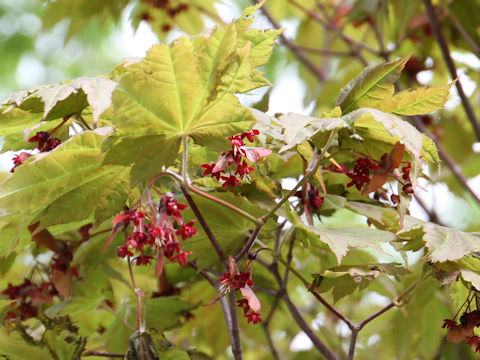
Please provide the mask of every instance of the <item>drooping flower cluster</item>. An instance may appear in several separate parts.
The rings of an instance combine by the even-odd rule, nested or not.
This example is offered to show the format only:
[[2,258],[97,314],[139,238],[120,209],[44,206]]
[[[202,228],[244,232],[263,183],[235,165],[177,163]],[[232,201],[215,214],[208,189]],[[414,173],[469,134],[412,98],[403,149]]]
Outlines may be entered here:
[[[362,195],[366,195],[370,193],[378,191],[388,180],[389,176],[394,177],[402,186],[402,192],[407,195],[414,194],[412,182],[410,178],[411,163],[409,162],[399,170],[405,150],[405,146],[397,141],[390,153],[383,154],[378,162],[368,157],[360,157],[356,159],[354,167],[350,170],[343,164],[336,166],[330,165],[325,169],[333,172],[346,174],[351,180],[347,185],[347,187],[355,186],[357,190],[361,191]],[[400,196],[393,194],[391,197],[392,202],[396,204],[400,202]]]
[[203,175],[210,175],[219,182],[222,181],[222,187],[230,187],[234,188],[242,182],[245,178],[249,178],[248,174],[255,169],[249,166],[245,158],[252,162],[256,162],[261,158],[271,154],[271,150],[260,147],[246,147],[244,141],[246,139],[253,143],[255,137],[260,133],[254,129],[238,135],[228,137],[231,144],[231,150],[226,152],[222,152],[216,162],[200,165],[204,170]]
[[251,261],[246,264],[243,271],[238,271],[234,258],[230,255],[229,260],[229,272],[223,274],[219,280],[222,285],[219,295],[212,303],[216,302],[223,296],[230,291],[240,290],[244,298],[237,300],[237,306],[243,309],[244,317],[247,318],[248,323],[252,322],[256,324],[262,321],[259,312],[261,308],[261,304],[252,289],[254,285],[250,268],[252,263]]
[[5,322],[17,320],[23,321],[29,318],[37,316],[38,312],[38,307],[36,306],[40,304],[51,303],[53,296],[57,295],[57,292],[52,282],[43,282],[40,284],[35,284],[25,278],[23,283],[15,286],[9,283],[6,289],[0,293],[4,295],[7,295],[9,299],[17,301],[9,305],[9,310],[5,317]]
[[[475,327],[480,327],[480,311],[478,308],[475,310],[471,309],[471,304],[474,303],[478,305],[479,296],[476,290],[472,289],[472,290],[466,300],[453,319],[445,319],[442,328],[449,329],[446,338],[447,341],[456,343],[467,339],[466,344],[472,346],[475,352],[480,352],[480,337],[474,334],[473,331]],[[459,318],[459,323],[457,323],[456,318],[460,311],[465,305],[465,310]]]
[[149,265],[154,258],[154,254],[156,251],[156,274],[159,275],[163,270],[165,256],[171,262],[177,262],[182,266],[188,263],[187,257],[192,252],[183,250],[183,245],[179,240],[179,236],[184,241],[197,233],[197,229],[193,227],[194,221],[185,222],[180,212],[188,207],[186,205],[178,203],[172,193],[162,194],[158,205],[153,206],[153,202],[143,208],[129,209],[118,215],[113,219],[114,227],[105,248],[106,249],[110,244],[117,231],[121,230],[126,233],[126,237],[124,245],[117,247],[117,255],[122,258],[128,257],[132,257],[136,265]]

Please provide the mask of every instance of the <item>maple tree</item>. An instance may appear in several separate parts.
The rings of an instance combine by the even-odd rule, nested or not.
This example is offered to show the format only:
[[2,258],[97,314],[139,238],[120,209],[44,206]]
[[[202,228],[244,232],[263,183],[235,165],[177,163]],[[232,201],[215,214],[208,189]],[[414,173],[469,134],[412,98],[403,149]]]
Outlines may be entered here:
[[[480,140],[480,126],[451,53],[455,51],[480,56],[476,26],[458,20],[466,16],[460,1],[433,3],[429,0],[408,4],[401,0],[341,1],[266,1],[243,4],[239,17],[223,22],[213,0],[47,1],[41,19],[46,29],[68,18],[67,41],[85,30],[90,21],[117,20],[132,3],[132,26],[147,23],[162,42],[152,47],[144,58],[124,60],[105,75],[85,76],[14,93],[3,102],[0,117],[1,151],[11,155],[12,167],[0,178],[0,272],[3,276],[0,303],[0,356],[9,359],[75,359],[86,358],[165,359],[371,359],[373,352],[378,358],[470,359],[480,350],[480,224],[474,220],[467,226],[451,226],[422,197],[435,182],[447,184],[449,191],[469,201],[471,214],[478,214],[480,198],[467,179],[478,175],[478,157],[471,147]],[[274,95],[269,89],[249,107],[241,96],[255,94],[258,89],[274,88],[286,59],[295,64],[306,89],[310,115],[292,112],[272,114],[267,107]],[[278,24],[281,19],[295,19],[298,23],[293,37]],[[461,102],[445,110],[449,94],[455,88]],[[412,202],[424,208],[425,218],[415,218],[410,211]],[[254,26],[256,16],[269,20],[269,27],[261,30]],[[301,334],[305,338],[302,351],[292,345]],[[431,71],[431,81],[420,81],[422,71]],[[185,34],[170,41],[173,29]],[[206,20],[217,25],[205,32]],[[468,0],[476,10],[480,3]]]

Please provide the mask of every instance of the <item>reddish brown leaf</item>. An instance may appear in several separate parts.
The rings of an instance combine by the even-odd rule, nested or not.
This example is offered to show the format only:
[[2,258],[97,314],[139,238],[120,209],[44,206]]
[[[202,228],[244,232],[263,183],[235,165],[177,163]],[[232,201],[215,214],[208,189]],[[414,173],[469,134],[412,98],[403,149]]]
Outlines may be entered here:
[[378,171],[376,170],[370,181],[364,188],[362,191],[362,195],[366,195],[377,190],[381,187],[388,181],[389,173],[400,166],[405,150],[405,145],[397,142],[387,156],[383,156],[380,162]]
[[72,274],[70,266],[65,272],[59,269],[52,269],[52,281],[55,287],[59,294],[67,298],[71,296],[72,288]]

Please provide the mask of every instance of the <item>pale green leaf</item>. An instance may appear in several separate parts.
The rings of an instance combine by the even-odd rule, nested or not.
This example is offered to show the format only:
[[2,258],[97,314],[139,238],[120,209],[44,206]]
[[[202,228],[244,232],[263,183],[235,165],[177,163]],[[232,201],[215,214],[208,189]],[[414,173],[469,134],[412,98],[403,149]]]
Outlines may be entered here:
[[7,331],[5,327],[0,327],[0,336],[2,340],[0,343],[0,355],[6,356],[11,360],[23,360],[27,359],[44,360],[50,360],[52,359],[51,355],[48,350],[48,349],[26,343],[22,338],[19,332]]
[[[153,47],[142,62],[129,66],[113,96],[114,109],[112,121],[116,128],[115,136],[102,147],[107,153],[105,163],[135,163],[132,173],[133,182],[146,179],[158,172],[162,165],[170,165],[179,151],[181,138],[188,136],[201,145],[215,147],[225,143],[226,136],[244,131],[252,126],[254,119],[248,109],[242,106],[233,94],[247,91],[267,84],[254,69],[256,60],[252,60],[252,52],[254,48],[256,56],[268,57],[272,50],[273,45],[272,34],[254,30],[252,34],[257,42],[246,42],[243,46],[239,46],[236,27],[232,24],[222,29],[216,29],[207,37],[198,37],[193,40],[183,37],[169,45],[157,45]],[[146,159],[150,161],[150,165],[144,164]],[[152,168],[152,156],[155,161]]]
[[42,117],[40,114],[33,114],[17,108],[9,111],[3,112],[0,115],[0,151],[4,151],[11,150],[15,151],[30,148],[35,146],[31,143],[26,142],[22,132],[26,129],[31,128],[41,123]]
[[96,122],[99,117],[111,104],[111,95],[117,84],[103,75],[91,78],[87,77],[81,77],[74,80],[62,83],[43,86],[34,89],[17,92],[7,99],[5,104],[18,107],[23,110],[29,111],[33,113],[43,113],[43,118],[49,120],[68,116],[79,113],[89,104],[93,109],[93,117]]
[[318,240],[328,245],[328,246],[335,255],[339,264],[350,248],[365,247],[372,248],[381,252],[382,252],[381,244],[390,242],[396,239],[395,235],[389,232],[385,231],[367,228],[334,228],[328,229],[308,226],[307,229],[317,236]]
[[441,262],[457,260],[476,251],[480,251],[480,237],[476,236],[454,229],[448,228],[431,223],[426,223],[422,226],[425,233],[423,239],[428,249],[427,258],[433,262]]
[[[64,195],[100,176],[96,171],[98,167],[97,161],[100,154],[100,143],[109,130],[104,128],[96,131],[88,131],[73,137],[50,152],[37,154],[33,160],[19,166],[13,174],[3,182],[0,191],[0,205],[11,213],[20,214],[31,214],[44,209],[50,204]],[[79,206],[79,203],[71,203],[71,207]]]
[[390,100],[386,99],[382,105],[377,108],[386,112],[395,113],[399,115],[405,115],[409,116],[426,114],[439,109],[443,107],[448,98],[450,88],[453,86],[454,82],[453,82],[444,86],[430,87],[421,87],[414,90],[404,90],[394,95]]
[[341,107],[343,115],[358,108],[367,107],[376,107],[382,104],[385,100],[392,97],[394,90],[394,83],[399,77],[402,70],[410,56],[406,56],[395,61],[383,63],[378,65],[370,66],[364,69],[360,75],[351,81],[342,89],[337,101],[337,105]]
[[284,129],[284,142],[287,144],[281,148],[279,152],[283,152],[295,146],[300,144],[309,139],[319,132],[324,132],[349,126],[342,118],[316,118],[295,113],[288,113],[279,117],[278,122]]

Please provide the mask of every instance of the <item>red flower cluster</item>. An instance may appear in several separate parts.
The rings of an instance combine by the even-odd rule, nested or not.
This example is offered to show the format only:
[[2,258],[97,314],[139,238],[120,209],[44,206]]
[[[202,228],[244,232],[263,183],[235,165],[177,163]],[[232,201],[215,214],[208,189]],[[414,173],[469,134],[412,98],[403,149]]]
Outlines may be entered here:
[[244,317],[247,318],[247,323],[253,322],[253,324],[256,324],[262,321],[259,313],[256,312],[252,310],[247,299],[240,299],[236,301],[238,307],[242,308],[244,312]]
[[38,148],[40,152],[47,152],[54,149],[55,148],[59,145],[61,144],[61,140],[58,138],[51,138],[49,133],[47,132],[37,132],[35,136],[32,137],[27,141],[32,142],[38,142],[37,148]]
[[[59,138],[51,138],[49,132],[37,132],[33,137],[29,138],[28,142],[38,142],[37,149],[41,152],[47,152],[55,148],[62,143]],[[14,172],[16,167],[17,167],[27,160],[31,155],[25,152],[21,152],[20,154],[16,155],[13,159],[14,165],[10,171],[10,172]]]
[[303,205],[306,202],[308,202],[313,210],[317,210],[320,209],[323,204],[324,198],[319,196],[319,189],[309,183],[307,183],[306,199],[304,199],[303,192],[298,190],[295,194],[295,196],[299,198]]
[[38,285],[25,278],[22,284],[15,286],[9,283],[6,289],[0,293],[4,295],[7,295],[10,300],[18,300],[9,306],[13,309],[8,311],[5,317],[5,321],[10,321],[17,320],[23,321],[29,318],[37,316],[38,312],[38,308],[34,305],[39,304],[50,303],[54,295],[57,295],[57,291],[51,282],[43,282]]
[[22,164],[28,159],[31,155],[25,152],[21,152],[20,154],[14,156],[13,159],[14,165],[10,171],[12,174],[15,170],[15,168]]
[[257,147],[246,147],[244,142],[245,138],[252,142],[254,141],[254,137],[259,134],[258,130],[251,130],[235,136],[229,136],[228,138],[231,144],[231,150],[227,152],[222,152],[216,162],[199,165],[206,170],[204,170],[203,175],[210,175],[218,181],[223,180],[222,187],[230,187],[235,188],[243,179],[248,178],[248,174],[255,169],[249,166],[245,160],[245,158],[252,162],[256,162],[261,158],[270,155],[271,151],[265,148]]
[[229,273],[224,273],[222,277],[218,280],[224,285],[220,296],[214,302],[218,300],[222,296],[229,291],[234,290],[240,290],[245,299],[236,300],[237,306],[243,309],[245,318],[247,318],[248,323],[252,322],[255,324],[261,322],[259,311],[260,311],[261,305],[258,299],[252,289],[254,285],[251,277],[252,273],[248,269],[252,261],[245,265],[244,271],[238,271],[234,258],[230,255],[229,260]]
[[113,218],[114,228],[105,247],[105,250],[110,244],[117,231],[121,228],[125,233],[131,224],[133,227],[129,233],[125,240],[125,245],[117,247],[117,255],[122,258],[127,256],[132,257],[136,255],[134,259],[135,265],[149,265],[154,256],[152,256],[153,250],[157,250],[156,274],[158,275],[163,271],[164,257],[168,258],[171,262],[176,261],[182,266],[188,262],[187,256],[192,252],[182,250],[183,245],[178,240],[179,235],[184,241],[197,233],[197,229],[193,227],[195,221],[184,222],[181,211],[188,207],[183,204],[179,204],[172,193],[162,194],[158,207],[152,206],[145,206],[145,212],[135,209],[127,210]]
[[[411,164],[409,161],[399,172],[399,168],[405,151],[405,146],[398,141],[393,147],[390,153],[386,153],[382,155],[379,162],[367,157],[356,159],[353,170],[349,170],[343,163],[339,167],[331,165],[326,168],[327,170],[338,173],[345,173],[351,180],[347,185],[347,187],[355,186],[363,195],[378,191],[382,191],[381,187],[388,181],[389,176],[393,176],[402,186],[402,190],[407,196],[414,192],[410,176]],[[391,200],[395,205],[401,201],[399,195],[391,195]]]
[[357,190],[361,191],[362,187],[370,182],[370,169],[374,171],[378,169],[378,165],[372,162],[371,158],[357,158],[353,170],[346,173],[347,176],[352,179],[347,185],[347,187],[356,186]]
[[480,352],[480,340],[479,336],[473,334],[474,327],[480,327],[480,309],[472,310],[469,308],[472,303],[478,304],[479,299],[477,290],[472,289],[464,304],[461,307],[459,311],[466,305],[466,309],[460,317],[458,324],[455,319],[458,314],[452,319],[445,319],[442,328],[447,328],[448,332],[446,336],[447,341],[456,343],[467,339],[466,344],[472,346],[475,352]]

